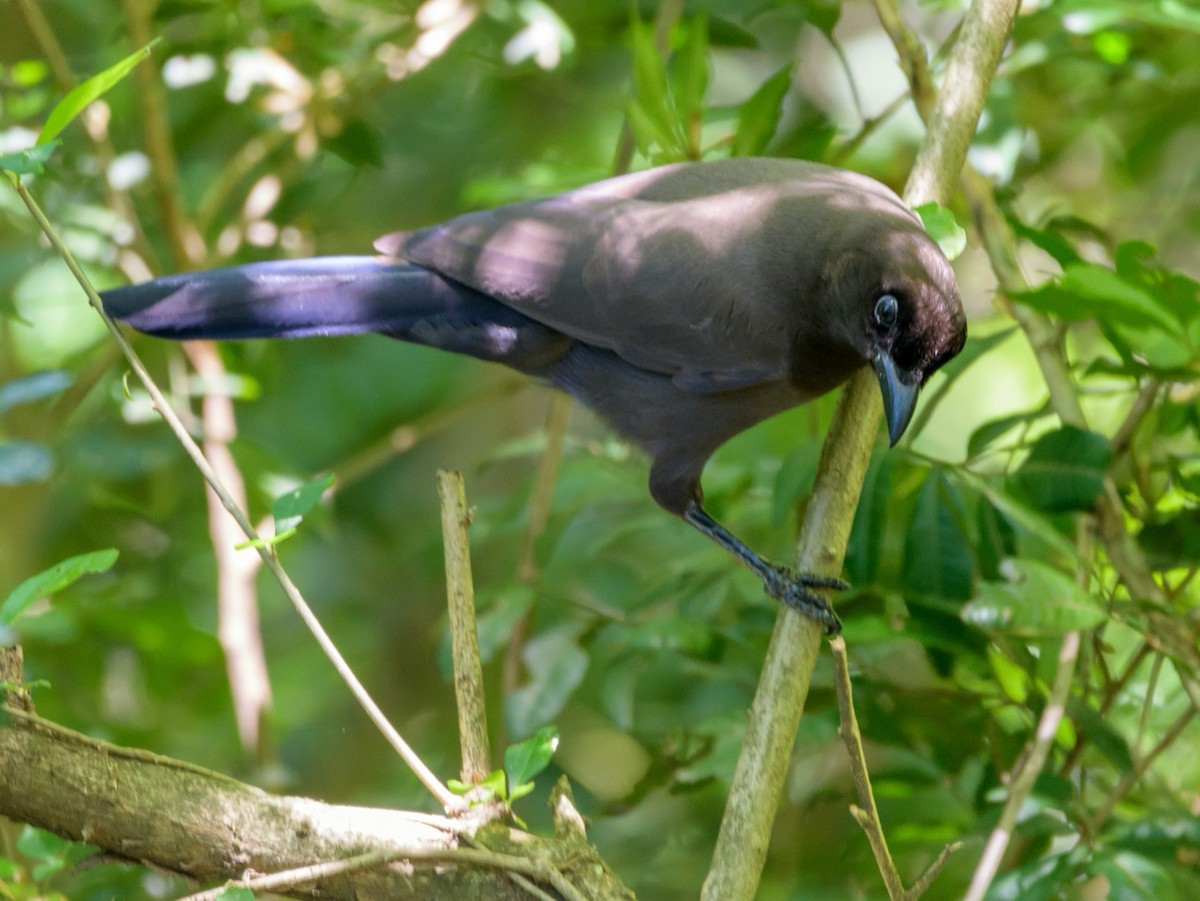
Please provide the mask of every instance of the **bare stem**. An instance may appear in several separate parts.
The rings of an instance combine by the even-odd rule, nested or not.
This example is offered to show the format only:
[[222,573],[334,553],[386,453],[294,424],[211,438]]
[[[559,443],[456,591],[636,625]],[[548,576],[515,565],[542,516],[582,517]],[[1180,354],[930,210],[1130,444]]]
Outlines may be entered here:
[[467,506],[464,482],[461,473],[439,469],[437,479],[442,522],[454,683],[457,703],[462,760],[461,780],[472,785],[483,780],[491,770],[484,683],[478,644],[468,531],[471,515]]
[[1079,651],[1081,635],[1077,630],[1064,636],[1059,652],[1057,667],[1050,694],[1044,707],[1033,740],[1027,748],[1019,770],[1011,779],[1007,798],[998,823],[991,833],[966,895],[963,901],[982,901],[998,870],[1011,839],[1021,806],[1032,790],[1035,782],[1044,765],[1063,715]]

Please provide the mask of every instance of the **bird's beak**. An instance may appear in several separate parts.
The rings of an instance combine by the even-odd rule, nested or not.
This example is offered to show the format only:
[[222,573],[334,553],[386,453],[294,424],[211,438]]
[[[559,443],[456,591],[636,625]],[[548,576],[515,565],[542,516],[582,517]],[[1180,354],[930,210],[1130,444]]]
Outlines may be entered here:
[[872,362],[881,388],[884,410],[889,432],[890,445],[894,446],[903,434],[911,419],[916,405],[920,387],[919,380],[909,383],[903,378],[908,374],[900,372],[891,356],[885,352],[879,351]]

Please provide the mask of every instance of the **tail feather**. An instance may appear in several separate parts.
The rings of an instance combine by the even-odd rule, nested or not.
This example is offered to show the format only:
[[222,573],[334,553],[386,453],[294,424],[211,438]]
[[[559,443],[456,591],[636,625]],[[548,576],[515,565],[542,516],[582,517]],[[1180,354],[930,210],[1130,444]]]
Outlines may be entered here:
[[102,293],[106,312],[142,332],[175,340],[329,336],[373,332],[500,362],[528,371],[564,351],[569,339],[490,297],[419,266],[365,257],[345,256],[269,262],[175,275]]

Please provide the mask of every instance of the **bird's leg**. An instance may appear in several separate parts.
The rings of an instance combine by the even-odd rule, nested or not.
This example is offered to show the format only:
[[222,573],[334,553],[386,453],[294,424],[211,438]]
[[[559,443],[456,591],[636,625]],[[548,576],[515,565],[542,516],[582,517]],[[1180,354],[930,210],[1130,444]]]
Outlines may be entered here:
[[707,513],[698,502],[693,501],[686,507],[683,516],[685,520],[732,554],[762,579],[767,594],[824,626],[827,634],[832,635],[841,632],[841,622],[823,597],[814,589],[839,590],[847,588],[847,583],[839,579],[800,573],[764,560]]

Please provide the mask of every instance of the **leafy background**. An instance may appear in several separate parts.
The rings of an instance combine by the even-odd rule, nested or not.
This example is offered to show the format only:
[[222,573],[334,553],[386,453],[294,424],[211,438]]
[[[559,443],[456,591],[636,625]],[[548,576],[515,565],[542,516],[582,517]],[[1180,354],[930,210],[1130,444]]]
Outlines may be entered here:
[[[1200,178],[1200,11],[1188,2],[1026,2],[972,151],[972,162],[993,179],[1033,290],[1002,298],[975,228],[957,265],[973,336],[966,352],[931,384],[905,446],[873,457],[846,565],[853,588],[839,599],[881,813],[902,873],[917,874],[949,839],[965,842],[928,896],[961,897],[1004,798],[1006,779],[1042,712],[1063,634],[1083,629],[1083,654],[1064,720],[991,897],[1200,897],[1200,756],[1188,681],[1197,677],[1197,375]],[[735,152],[801,156],[851,166],[900,187],[922,133],[892,49],[868,5],[833,1],[682,4],[665,58],[654,50],[654,7],[612,2],[186,2],[158,4],[147,27],[163,39],[145,70],[168,83],[161,121],[131,79],[68,131],[46,175],[28,181],[100,286],[185,267],[317,253],[365,253],[374,237],[488,205],[550,193],[610,174],[624,147],[634,165]],[[477,514],[471,541],[498,747],[556,723],[562,738],[552,769],[569,775],[600,850],[643,898],[694,898],[706,868],[774,610],[750,576],[647,498],[644,459],[575,407],[548,522],[534,545],[535,576],[520,568],[550,394],[500,369],[375,337],[222,346],[226,389],[237,397],[235,454],[255,516],[318,471],[339,474],[337,490],[281,549],[284,561],[369,689],[437,773],[455,774],[457,745],[447,662],[435,468],[463,469]],[[216,577],[201,480],[126,374],[100,324],[9,189],[0,198],[0,595],[66,557],[112,547],[120,560],[30,608],[7,629],[22,642],[40,714],[103,738],[187,759],[277,789],[340,802],[423,808],[424,793],[359,713],[278,591],[264,578],[258,584],[273,700],[261,748],[240,743],[216,629]],[[882,896],[868,845],[845,810],[852,797],[826,660],[815,678],[761,892],[763,899]],[[737,437],[711,461],[704,482],[712,512],[773,558],[788,560],[833,399],[825,398]],[[184,887],[132,867],[68,867],[83,852],[4,823],[0,886],[17,898],[52,890],[74,897],[168,897]],[[0,154],[27,146],[61,91],[45,44],[13,10],[0,34]],[[136,49],[138,1],[66,0],[41,6],[71,72],[82,78]],[[1049,336],[1091,428],[1065,426],[1011,307],[1048,316]],[[1130,588],[1088,512],[1109,491],[1162,596]],[[184,408],[206,391],[177,346],[145,339],[137,347]],[[179,170],[173,211],[156,196],[145,153],[148,129],[166,124]],[[903,6],[933,55],[950,34],[964,4],[945,0]],[[534,829],[546,827],[546,773],[518,810]],[[961,197],[952,209],[967,226],[973,212]]]

